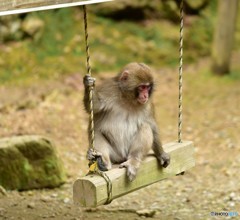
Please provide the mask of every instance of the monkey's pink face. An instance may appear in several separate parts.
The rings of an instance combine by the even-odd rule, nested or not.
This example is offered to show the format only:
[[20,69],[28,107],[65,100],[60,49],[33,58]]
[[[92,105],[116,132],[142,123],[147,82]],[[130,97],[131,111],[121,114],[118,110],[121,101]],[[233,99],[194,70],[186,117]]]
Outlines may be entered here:
[[146,84],[141,84],[139,87],[138,85],[137,92],[138,90],[137,95],[138,93],[137,97],[137,101],[141,104],[146,104],[149,99],[150,96],[152,91],[152,85],[148,83]]

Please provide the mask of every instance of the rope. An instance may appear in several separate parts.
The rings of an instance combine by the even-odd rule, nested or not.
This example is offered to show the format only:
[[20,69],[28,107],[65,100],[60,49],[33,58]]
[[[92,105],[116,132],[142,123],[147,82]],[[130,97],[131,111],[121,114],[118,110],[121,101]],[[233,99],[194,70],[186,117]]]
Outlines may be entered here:
[[[95,137],[94,128],[94,121],[93,104],[93,86],[90,86],[89,89],[89,107],[90,111],[89,120],[90,128],[89,126],[90,133],[89,144],[89,148],[90,148],[94,151],[95,151],[94,142]],[[90,77],[91,75],[90,56],[89,44],[88,39],[88,29],[87,14],[87,10],[85,5],[83,5],[84,19],[85,40],[86,50],[86,55],[87,59],[86,60],[87,68],[87,72]]]
[[107,191],[108,197],[105,203],[106,204],[110,204],[112,200],[112,183],[110,179],[106,173],[102,171],[98,170],[95,172],[97,173],[104,178],[107,184]]
[[107,199],[105,203],[104,204],[106,205],[111,203],[113,199],[112,196],[112,183],[108,175],[104,172],[98,169],[93,170],[95,171],[89,171],[87,175],[96,174],[97,174],[102,177],[103,177],[107,184]]
[[184,17],[183,8],[183,0],[181,0],[180,9],[180,32],[179,49],[179,97],[178,114],[178,142],[181,143],[182,143],[182,101],[183,97],[182,93],[183,77],[183,15]]
[[[90,126],[89,129],[90,134],[89,139],[89,148],[96,156],[97,154],[94,145],[95,134],[94,129],[94,121],[93,102],[93,92],[94,86],[90,86],[89,89],[89,108],[90,112],[89,121]],[[108,196],[107,200],[105,204],[107,204],[111,203],[112,199],[112,183],[110,179],[107,174],[99,169],[97,159],[95,158],[89,163],[91,164],[93,168],[90,167],[90,170],[88,174],[95,173],[99,175],[104,178],[107,184],[107,196]],[[87,73],[90,77],[91,75],[90,56],[89,44],[88,39],[88,29],[87,14],[87,10],[85,5],[83,5],[84,19],[85,40],[86,49],[86,53],[87,59],[86,58],[87,69]]]

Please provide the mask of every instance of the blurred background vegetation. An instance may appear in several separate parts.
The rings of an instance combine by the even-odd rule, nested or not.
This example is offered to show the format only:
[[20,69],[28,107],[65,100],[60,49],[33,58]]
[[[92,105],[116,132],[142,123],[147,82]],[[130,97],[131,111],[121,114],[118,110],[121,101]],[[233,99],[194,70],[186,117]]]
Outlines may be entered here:
[[[173,0],[139,1],[122,1],[111,3],[105,3],[89,6],[89,25],[90,45],[93,73],[96,74],[103,71],[117,71],[124,65],[129,62],[134,61],[144,62],[156,68],[169,67],[177,67],[178,63],[179,34],[178,1]],[[0,50],[2,55],[0,59],[0,84],[19,83],[29,83],[33,80],[54,78],[76,73],[85,74],[85,52],[83,22],[82,12],[81,7],[70,8],[39,12],[10,16],[0,17]],[[196,1],[186,1],[185,11],[184,48],[184,60],[185,64],[195,62],[202,58],[211,54],[211,50],[216,20],[217,10],[217,0],[208,1],[206,0],[198,0]],[[240,46],[240,18],[239,16],[235,38],[234,50],[239,50]]]

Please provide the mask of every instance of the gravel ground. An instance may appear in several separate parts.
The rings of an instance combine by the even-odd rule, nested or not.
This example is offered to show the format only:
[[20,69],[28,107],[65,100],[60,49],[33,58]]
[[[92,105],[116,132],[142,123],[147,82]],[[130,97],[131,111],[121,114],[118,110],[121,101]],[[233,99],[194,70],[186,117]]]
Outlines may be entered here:
[[[198,76],[196,72],[206,63],[200,63],[186,68],[185,82],[183,140],[194,140],[196,153],[196,166],[181,176],[177,176],[157,183],[117,199],[107,206],[101,206],[96,209],[84,209],[73,205],[72,198],[72,184],[77,177],[84,175],[87,171],[87,162],[85,157],[87,138],[87,116],[84,112],[82,102],[83,88],[80,78],[74,75],[55,81],[44,82],[27,86],[10,87],[0,86],[0,133],[2,137],[25,134],[38,134],[46,136],[54,141],[58,152],[63,161],[68,174],[68,182],[61,187],[56,189],[33,190],[21,192],[0,190],[0,219],[59,219],[63,220],[92,219],[140,219],[144,218],[161,219],[227,219],[240,217],[229,217],[212,216],[210,212],[237,212],[240,216],[240,179],[239,175],[240,165],[240,116],[239,112],[240,106],[240,81],[227,80],[215,77]],[[154,101],[157,109],[157,118],[160,127],[163,144],[177,139],[177,81],[176,70],[166,69],[157,72],[159,85],[156,92]]]

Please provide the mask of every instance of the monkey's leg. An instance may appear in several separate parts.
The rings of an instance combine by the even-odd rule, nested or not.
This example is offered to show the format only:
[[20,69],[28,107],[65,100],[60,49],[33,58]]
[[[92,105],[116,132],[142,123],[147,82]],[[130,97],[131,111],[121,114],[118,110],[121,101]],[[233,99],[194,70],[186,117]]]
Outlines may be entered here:
[[153,134],[154,138],[152,148],[155,154],[155,155],[157,158],[160,165],[165,168],[170,164],[170,156],[165,152],[164,151],[162,147],[162,144],[160,140],[159,135],[157,131],[158,130],[153,129]]
[[139,130],[135,136],[132,144],[129,151],[128,160],[120,165],[119,167],[121,168],[126,167],[127,169],[127,175],[130,181],[134,180],[137,174],[137,171],[142,161],[149,151],[152,145],[153,141],[153,136],[152,131],[149,125],[145,123]]
[[112,168],[112,164],[111,163],[109,151],[110,147],[111,147],[107,141],[103,136],[101,133],[97,132],[95,134],[95,147],[96,151],[100,153],[103,161],[102,167],[103,166],[108,170],[110,170]]

